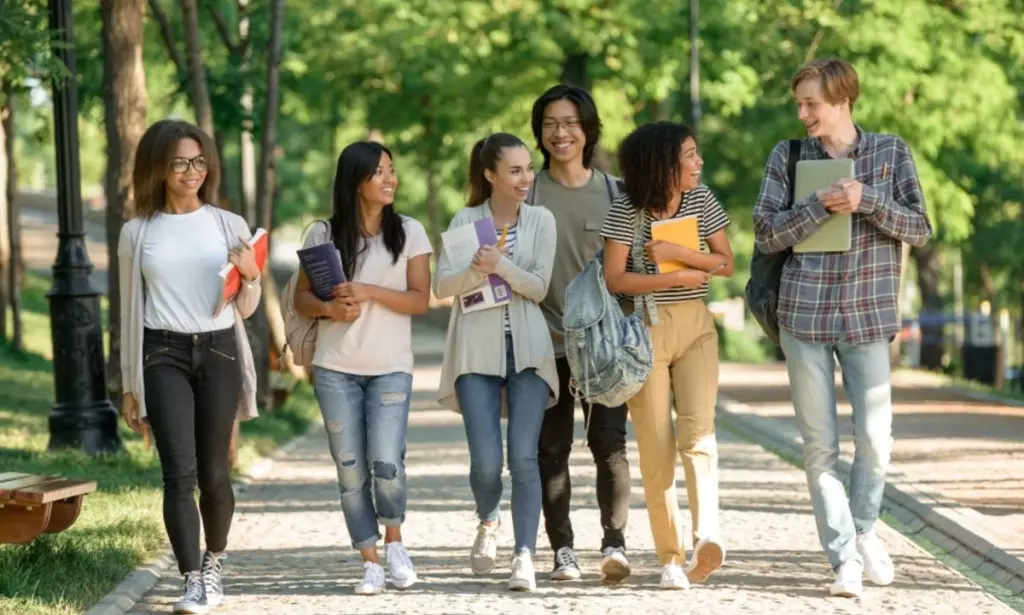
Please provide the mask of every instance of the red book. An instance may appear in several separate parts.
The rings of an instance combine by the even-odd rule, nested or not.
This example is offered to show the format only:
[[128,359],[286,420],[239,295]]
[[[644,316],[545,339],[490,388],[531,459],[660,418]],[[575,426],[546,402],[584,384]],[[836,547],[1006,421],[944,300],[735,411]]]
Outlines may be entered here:
[[[222,281],[220,296],[214,314],[215,318],[230,303],[234,300],[241,288],[242,281],[241,275],[235,266],[229,262],[220,270],[219,274]],[[249,244],[253,247],[256,264],[262,272],[268,259],[269,236],[264,228],[258,228],[249,240]]]

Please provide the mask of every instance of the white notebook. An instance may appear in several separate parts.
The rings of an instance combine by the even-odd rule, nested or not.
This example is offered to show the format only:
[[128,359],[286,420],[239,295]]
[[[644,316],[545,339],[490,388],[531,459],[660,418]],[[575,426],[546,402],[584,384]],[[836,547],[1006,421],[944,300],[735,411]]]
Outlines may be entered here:
[[[796,176],[794,199],[798,202],[805,199],[818,190],[831,185],[842,178],[854,178],[854,160],[849,158],[841,159],[809,160],[799,161],[796,166]],[[844,252],[850,250],[852,242],[852,219],[850,214],[833,214],[819,228],[793,248],[795,253],[818,252]]]

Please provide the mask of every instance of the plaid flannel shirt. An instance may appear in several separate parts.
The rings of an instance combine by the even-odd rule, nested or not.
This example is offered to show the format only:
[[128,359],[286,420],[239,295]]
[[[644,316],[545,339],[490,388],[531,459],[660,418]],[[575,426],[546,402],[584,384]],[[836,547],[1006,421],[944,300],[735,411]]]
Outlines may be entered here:
[[[917,246],[926,245],[932,233],[915,164],[908,145],[898,136],[865,132],[857,126],[858,140],[853,153],[856,179],[864,185],[858,211],[852,216],[852,242],[850,251],[838,253],[790,253],[783,270],[778,308],[780,326],[799,339],[822,343],[845,342],[859,344],[891,339],[899,330],[898,299],[902,241]],[[756,246],[765,254],[789,249],[808,236],[831,216],[814,194],[793,204],[788,202],[788,143],[783,141],[774,148],[767,163],[763,182],[753,211]],[[817,138],[807,138],[802,141],[801,160],[825,159],[830,157]]]

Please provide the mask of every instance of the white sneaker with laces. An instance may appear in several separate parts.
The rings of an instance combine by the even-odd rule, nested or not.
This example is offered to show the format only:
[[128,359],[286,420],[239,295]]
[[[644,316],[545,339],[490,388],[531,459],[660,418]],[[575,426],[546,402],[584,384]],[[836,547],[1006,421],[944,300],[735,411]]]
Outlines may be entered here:
[[355,593],[359,595],[375,595],[384,592],[386,584],[386,577],[384,568],[379,564],[368,561],[364,563],[364,578],[355,588]]
[[391,582],[396,588],[405,589],[410,587],[417,582],[417,576],[410,556],[402,543],[398,542],[386,543],[385,552]]
[[870,582],[876,585],[883,586],[889,585],[893,582],[895,574],[894,565],[882,542],[874,531],[871,531],[857,536],[857,550],[864,562],[864,573]]
[[477,529],[477,535],[472,548],[470,559],[471,569],[476,576],[489,574],[495,566],[497,557],[497,533],[500,527],[500,522],[496,522],[490,525],[480,523]]
[[698,541],[693,550],[687,572],[688,580],[693,583],[703,583],[716,571],[721,567],[725,560],[725,548],[720,541],[712,538],[705,538]]
[[668,590],[684,590],[689,589],[690,585],[689,581],[682,567],[677,564],[669,564],[663,567],[660,583],[660,588]]
[[550,575],[551,580],[557,581],[576,580],[581,578],[582,574],[578,561],[572,548],[568,547],[560,547],[555,554],[555,565]]
[[836,573],[836,577],[830,588],[830,593],[832,596],[856,598],[860,596],[862,592],[862,585],[863,563],[858,559],[854,559],[846,562],[840,566]]
[[203,578],[200,571],[193,571],[185,574],[185,588],[183,594],[174,605],[173,610],[174,614],[180,614],[201,615],[207,613],[208,607],[206,600]]
[[223,553],[218,555],[206,550],[203,558],[201,572],[203,580],[207,604],[211,607],[216,607],[223,601],[224,595],[222,577],[222,562],[226,557]]
[[536,576],[531,553],[525,550],[513,558],[511,575],[508,584],[508,589],[512,591],[534,591],[536,588]]
[[621,547],[613,547],[609,546],[602,550],[603,558],[600,565],[601,578],[602,582],[609,584],[619,583],[631,575],[631,568],[625,554],[625,550]]

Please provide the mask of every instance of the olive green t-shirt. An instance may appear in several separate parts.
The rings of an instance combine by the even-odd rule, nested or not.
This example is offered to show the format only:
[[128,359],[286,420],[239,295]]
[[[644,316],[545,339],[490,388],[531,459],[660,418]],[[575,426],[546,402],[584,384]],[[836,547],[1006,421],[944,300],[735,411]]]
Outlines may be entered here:
[[533,198],[533,203],[544,207],[551,211],[556,220],[557,242],[554,266],[547,296],[540,305],[550,330],[556,357],[564,357],[562,320],[566,288],[603,245],[604,241],[600,233],[605,217],[611,206],[611,197],[606,176],[595,168],[589,183],[575,188],[564,186],[552,179],[546,170],[540,171],[536,177]]

